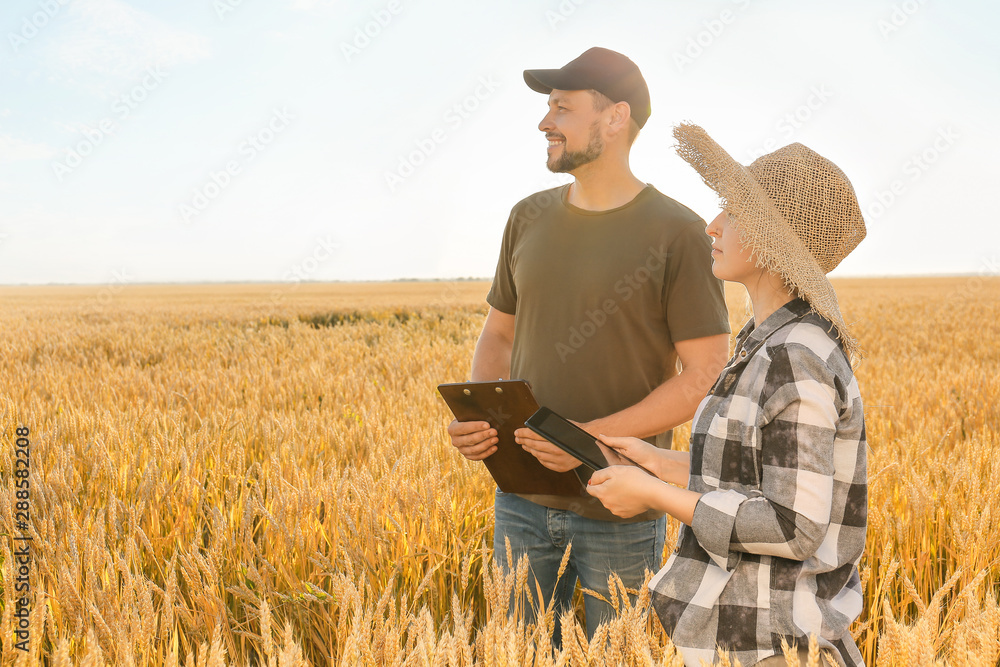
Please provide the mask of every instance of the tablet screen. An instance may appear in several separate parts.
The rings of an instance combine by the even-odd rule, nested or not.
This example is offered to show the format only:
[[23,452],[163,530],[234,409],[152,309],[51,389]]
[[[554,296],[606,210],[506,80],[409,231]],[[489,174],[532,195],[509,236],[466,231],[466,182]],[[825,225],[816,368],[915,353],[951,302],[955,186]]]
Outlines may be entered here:
[[583,462],[594,470],[602,469],[608,466],[607,461],[593,436],[547,408],[542,407],[524,423],[530,428]]

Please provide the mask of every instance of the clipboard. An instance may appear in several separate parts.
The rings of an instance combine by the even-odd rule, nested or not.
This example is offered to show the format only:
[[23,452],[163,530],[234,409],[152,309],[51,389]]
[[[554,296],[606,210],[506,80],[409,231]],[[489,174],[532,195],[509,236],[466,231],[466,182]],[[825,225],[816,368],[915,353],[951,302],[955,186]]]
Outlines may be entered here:
[[515,442],[514,431],[525,426],[525,420],[537,411],[539,406],[525,380],[499,380],[488,382],[447,383],[438,385],[438,390],[458,421],[487,421],[498,433],[498,450],[483,461],[502,492],[510,493],[555,495],[562,496],[587,496],[584,483],[574,470],[560,473],[547,468]]

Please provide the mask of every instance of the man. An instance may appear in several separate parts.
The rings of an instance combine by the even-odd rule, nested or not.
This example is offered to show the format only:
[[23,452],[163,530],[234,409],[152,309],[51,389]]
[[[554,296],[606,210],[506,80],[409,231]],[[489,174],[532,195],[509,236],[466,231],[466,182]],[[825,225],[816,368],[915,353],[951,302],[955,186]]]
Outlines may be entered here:
[[[472,381],[521,378],[528,380],[539,403],[578,423],[591,434],[640,436],[669,449],[672,428],[690,419],[728,358],[729,325],[721,282],[713,276],[705,222],[694,213],[636,178],[628,167],[631,144],[651,113],[648,88],[636,65],[621,53],[594,47],[560,69],[524,71],[529,88],[548,95],[548,111],[538,126],[548,140],[548,169],[574,175],[572,184],[534,194],[514,206],[505,230],[495,278],[486,300],[491,306],[472,361]],[[576,582],[607,597],[609,573],[616,572],[631,590],[641,587],[646,570],[657,571],[662,555],[666,522],[662,513],[648,512],[625,521],[608,512],[596,499],[508,494],[496,492],[494,557],[507,568],[506,540],[515,558],[527,553],[534,579],[543,595],[542,608],[554,597],[557,613],[570,606]],[[483,460],[497,450],[496,431],[483,422],[452,422],[448,429],[453,444],[469,460]],[[550,469],[562,472],[574,469],[580,462],[524,427],[515,432],[517,442]],[[610,605],[591,595],[585,597],[588,634],[615,612]],[[572,542],[567,571],[557,577],[563,553]]]

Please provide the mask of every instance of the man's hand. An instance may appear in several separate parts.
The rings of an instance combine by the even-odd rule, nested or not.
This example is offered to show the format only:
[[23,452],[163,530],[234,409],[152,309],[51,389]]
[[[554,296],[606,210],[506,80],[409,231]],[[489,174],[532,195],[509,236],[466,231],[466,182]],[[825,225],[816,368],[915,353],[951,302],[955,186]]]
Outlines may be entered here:
[[656,496],[663,483],[641,469],[634,466],[612,466],[595,472],[589,480],[587,491],[593,496],[599,499],[604,506],[615,515],[624,518],[630,518],[654,507]]
[[[495,309],[491,307],[489,311],[473,357],[471,381],[483,381],[509,377],[512,346],[515,324],[515,316]],[[485,459],[497,451],[499,439],[496,429],[491,428],[488,422],[459,422],[457,420],[450,423],[447,430],[453,445],[467,459],[476,461]]]
[[524,449],[536,457],[543,466],[557,472],[565,472],[572,470],[581,465],[580,461],[563,450],[537,434],[528,428],[520,428],[515,431],[515,440]]
[[448,430],[452,443],[467,459],[476,461],[483,460],[497,451],[497,444],[499,440],[495,429],[491,428],[488,422],[460,422],[454,420],[448,425]]

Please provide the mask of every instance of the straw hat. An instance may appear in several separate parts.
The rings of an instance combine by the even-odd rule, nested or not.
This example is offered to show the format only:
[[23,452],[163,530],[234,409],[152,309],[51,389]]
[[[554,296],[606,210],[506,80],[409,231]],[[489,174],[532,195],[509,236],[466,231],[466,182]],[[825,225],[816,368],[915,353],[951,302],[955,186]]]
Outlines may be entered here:
[[851,336],[839,310],[836,294],[826,275],[865,238],[866,229],[854,189],[846,176],[835,164],[800,143],[794,143],[760,157],[747,167],[739,164],[699,126],[681,123],[674,130],[678,154],[699,172],[706,184],[717,192],[732,224],[741,231],[741,242],[755,254],[758,265],[779,275],[821,315],[832,323],[850,358],[859,356],[860,351],[856,340]]

